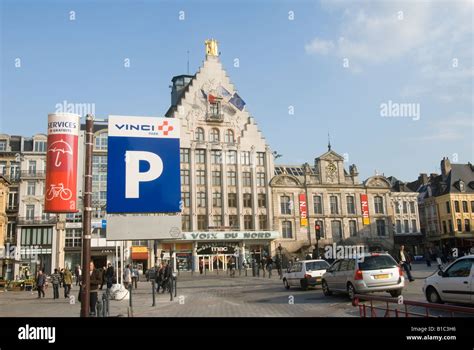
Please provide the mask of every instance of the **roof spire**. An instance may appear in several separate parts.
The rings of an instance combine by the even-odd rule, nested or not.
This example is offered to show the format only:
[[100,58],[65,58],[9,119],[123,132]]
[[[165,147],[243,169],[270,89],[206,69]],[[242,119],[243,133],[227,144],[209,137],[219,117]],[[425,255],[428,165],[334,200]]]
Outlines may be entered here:
[[328,151],[332,151],[331,150],[330,135],[328,131]]

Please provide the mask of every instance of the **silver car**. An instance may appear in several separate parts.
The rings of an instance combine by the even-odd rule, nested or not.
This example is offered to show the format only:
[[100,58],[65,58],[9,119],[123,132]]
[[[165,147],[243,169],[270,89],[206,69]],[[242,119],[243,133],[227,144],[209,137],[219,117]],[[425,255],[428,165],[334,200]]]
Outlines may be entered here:
[[322,288],[325,295],[330,296],[334,291],[347,293],[352,300],[355,294],[384,291],[389,292],[392,297],[397,297],[402,294],[404,283],[404,279],[402,269],[392,257],[386,253],[366,253],[357,258],[341,259],[336,260],[327,270],[322,277]]

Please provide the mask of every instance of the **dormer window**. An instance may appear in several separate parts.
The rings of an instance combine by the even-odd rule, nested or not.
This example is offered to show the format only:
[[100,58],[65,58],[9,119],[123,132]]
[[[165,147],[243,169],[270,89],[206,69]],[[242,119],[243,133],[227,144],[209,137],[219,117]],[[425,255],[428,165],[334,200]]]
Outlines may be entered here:
[[46,143],[48,143],[44,140],[36,140],[34,143],[34,152],[46,152]]
[[466,188],[465,190],[465,185],[464,181],[460,180],[458,182],[458,188],[461,192],[465,192]]
[[7,147],[7,141],[5,140],[0,140],[0,151],[6,151]]

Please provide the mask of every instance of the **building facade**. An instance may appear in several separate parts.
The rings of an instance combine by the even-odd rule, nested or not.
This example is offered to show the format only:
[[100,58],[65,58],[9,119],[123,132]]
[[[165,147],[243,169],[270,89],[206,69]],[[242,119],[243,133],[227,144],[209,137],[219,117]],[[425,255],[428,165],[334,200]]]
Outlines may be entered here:
[[[4,176],[0,175],[0,277],[7,279],[11,278],[8,273],[10,261],[9,260],[9,249],[5,246],[6,232],[8,220],[7,212],[6,212],[8,201],[9,191],[9,187],[10,183]],[[10,268],[11,271],[11,265]]]

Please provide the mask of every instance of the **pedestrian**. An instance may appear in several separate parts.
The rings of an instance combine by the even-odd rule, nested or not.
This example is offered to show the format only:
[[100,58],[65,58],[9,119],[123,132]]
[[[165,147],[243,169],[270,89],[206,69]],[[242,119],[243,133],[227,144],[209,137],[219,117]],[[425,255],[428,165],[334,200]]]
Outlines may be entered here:
[[72,274],[68,267],[67,266],[64,270],[63,284],[64,290],[64,297],[67,298],[69,297],[70,289],[71,291],[72,279]]
[[429,250],[427,249],[425,249],[425,258],[427,267],[431,267],[431,255]]
[[82,275],[82,271],[79,265],[77,265],[75,270],[76,282],[76,286],[80,284]]
[[163,280],[164,268],[164,264],[162,261],[156,271],[155,279],[157,288],[157,292],[158,294],[161,286],[162,286]]
[[269,257],[268,255],[266,263],[266,268],[268,272],[269,278],[271,278],[273,266],[273,260],[270,255]]
[[100,269],[101,275],[101,279],[102,277],[101,283],[99,289],[101,290],[103,289],[103,285],[106,284],[106,276],[105,278],[106,272],[106,266],[104,266]]
[[59,286],[61,287],[63,285],[64,275],[64,269],[61,269],[60,272],[60,282]]
[[400,264],[404,269],[410,282],[414,281],[414,279],[412,277],[409,266],[409,258],[408,254],[404,249],[404,245],[401,245],[400,248],[398,255],[398,259]]
[[132,287],[135,286],[135,289],[137,289],[137,282],[139,277],[139,273],[137,268],[138,267],[134,266],[131,272],[132,272],[131,276],[132,280]]
[[131,274],[130,265],[128,264],[124,270],[123,275],[123,281],[125,288],[129,289],[128,288],[128,287],[132,280],[131,278]]
[[202,276],[203,273],[204,263],[203,258],[200,258],[199,261],[199,271]]
[[90,311],[89,315],[92,316],[96,316],[96,307],[98,296],[98,292],[99,286],[102,282],[102,278],[101,274],[99,270],[95,268],[93,261],[90,261],[90,294],[89,292],[90,298]]
[[113,266],[112,267],[111,263],[108,263],[108,265],[107,269],[105,273],[105,278],[106,282],[107,290],[111,290],[110,289],[114,283],[114,278],[115,274]]
[[235,271],[234,267],[235,267],[234,261],[234,257],[231,256],[228,263],[230,277],[235,277]]
[[169,261],[167,261],[164,267],[163,272],[163,283],[162,287],[163,289],[162,293],[163,293],[166,291],[166,287],[170,292],[172,287],[170,284],[170,283],[172,280],[172,269]]
[[59,297],[59,290],[61,278],[60,273],[59,274],[57,267],[56,269],[55,267],[54,272],[51,276],[51,282],[53,286],[53,299],[58,299]]
[[41,296],[45,297],[44,287],[46,282],[46,276],[41,269],[40,271],[39,269],[36,281],[36,283],[38,294],[38,298],[41,298]]

